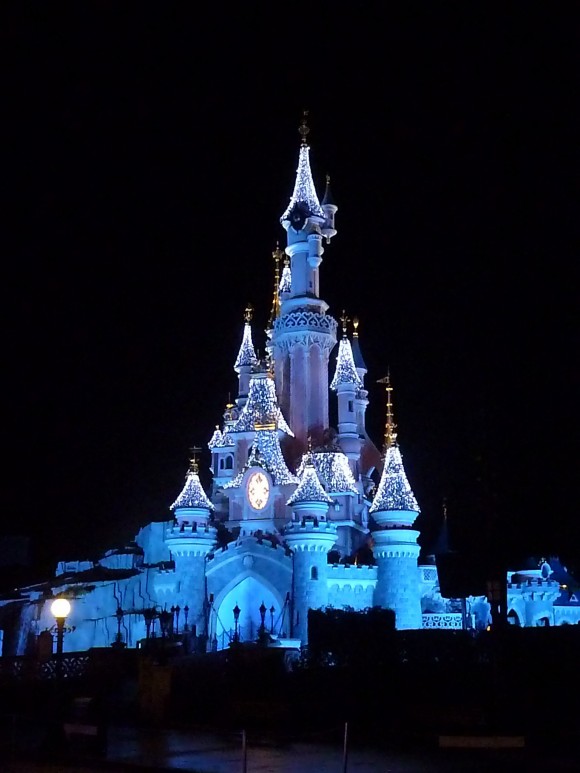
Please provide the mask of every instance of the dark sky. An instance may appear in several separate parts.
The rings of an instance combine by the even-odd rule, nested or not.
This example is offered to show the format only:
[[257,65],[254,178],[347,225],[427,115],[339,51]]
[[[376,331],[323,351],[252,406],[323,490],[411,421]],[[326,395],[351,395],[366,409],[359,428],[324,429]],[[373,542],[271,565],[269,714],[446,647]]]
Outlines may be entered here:
[[427,531],[440,519],[442,498],[447,496],[450,528],[459,546],[475,555],[503,542],[523,552],[560,553],[569,563],[578,561],[578,276],[572,250],[577,214],[577,19],[566,18],[571,6],[510,12],[427,4],[421,9],[342,17],[337,5],[279,6],[279,21],[249,3],[234,19],[222,7],[196,15],[185,5],[153,6],[102,2],[39,7],[24,4],[5,16],[2,26],[3,86],[4,280],[3,284],[5,480],[2,490],[2,532],[30,534],[38,566],[62,558],[93,557],[106,547],[129,540],[145,523],[169,517],[168,507],[181,489],[192,444],[205,445],[237,380],[233,371],[247,301],[256,306],[255,344],[262,348],[272,289],[272,248],[285,237],[278,220],[292,191],[302,109],[309,109],[311,161],[321,195],[326,172],[332,176],[339,234],[327,250],[321,270],[321,292],[334,315],[359,315],[361,345],[369,370],[368,429],[380,444],[384,419],[384,391],[376,383],[390,365],[401,448]]

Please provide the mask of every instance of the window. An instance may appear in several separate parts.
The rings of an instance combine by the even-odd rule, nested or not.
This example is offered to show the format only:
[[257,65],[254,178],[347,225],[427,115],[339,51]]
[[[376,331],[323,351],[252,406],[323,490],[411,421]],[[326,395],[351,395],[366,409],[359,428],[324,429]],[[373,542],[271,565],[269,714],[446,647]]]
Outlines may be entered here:
[[228,470],[231,470],[233,467],[233,458],[231,455],[226,458],[225,468]]
[[318,578],[318,567],[314,566],[312,568],[311,566],[310,579],[313,580],[317,580]]

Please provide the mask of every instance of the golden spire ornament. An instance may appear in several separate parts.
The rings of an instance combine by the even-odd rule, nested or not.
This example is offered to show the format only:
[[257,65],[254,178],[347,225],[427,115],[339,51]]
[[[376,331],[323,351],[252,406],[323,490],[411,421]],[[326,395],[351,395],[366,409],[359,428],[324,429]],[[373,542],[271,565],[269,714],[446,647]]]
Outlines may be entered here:
[[384,447],[385,453],[391,446],[395,445],[397,436],[393,413],[392,407],[393,409],[391,394],[393,390],[390,379],[390,371],[388,368],[387,372],[387,376],[377,381],[377,383],[385,384],[387,397],[386,408],[386,419],[384,437]]
[[268,324],[268,328],[272,328],[274,320],[280,316],[280,299],[279,295],[280,279],[280,262],[284,254],[279,246],[279,242],[277,242],[276,247],[272,253],[272,257],[274,261],[274,283],[272,307]]
[[347,326],[350,321],[351,321],[349,317],[346,314],[346,312],[343,308],[342,314],[340,318],[342,325],[343,332],[343,336],[346,337],[347,333]]
[[247,324],[251,322],[254,310],[252,304],[248,303],[244,311],[244,319]]
[[358,317],[354,317],[352,321],[354,330],[353,331],[353,336],[354,338],[358,338],[358,331],[359,321]]
[[191,455],[190,462],[190,472],[197,474],[199,471],[199,467],[197,459],[197,455],[202,451],[201,447],[194,446],[190,450]]

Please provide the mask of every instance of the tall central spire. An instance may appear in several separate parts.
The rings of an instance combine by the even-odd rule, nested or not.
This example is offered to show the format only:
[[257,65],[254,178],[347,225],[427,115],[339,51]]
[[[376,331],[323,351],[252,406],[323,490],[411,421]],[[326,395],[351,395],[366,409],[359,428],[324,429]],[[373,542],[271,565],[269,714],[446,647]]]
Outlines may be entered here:
[[308,111],[304,111],[302,120],[298,131],[302,137],[299,154],[299,158],[294,188],[290,201],[281,218],[281,223],[288,222],[294,227],[298,224],[301,228],[307,217],[314,216],[326,219],[325,214],[320,204],[316,191],[311,170],[309,156],[309,146],[306,139],[310,130],[307,124]]
[[387,450],[396,443],[397,434],[395,430],[397,426],[394,421],[392,399],[391,395],[393,390],[390,379],[390,371],[388,368],[386,377],[378,380],[377,383],[385,384],[387,397],[386,406],[386,419],[384,435],[384,452],[386,453]]

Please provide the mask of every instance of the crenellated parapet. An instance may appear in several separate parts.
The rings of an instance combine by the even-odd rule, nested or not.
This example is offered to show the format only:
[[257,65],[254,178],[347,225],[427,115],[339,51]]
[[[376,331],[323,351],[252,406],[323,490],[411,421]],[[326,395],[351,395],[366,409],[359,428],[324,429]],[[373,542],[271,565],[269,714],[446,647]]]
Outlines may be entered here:
[[337,528],[335,524],[327,521],[321,521],[313,519],[304,519],[300,521],[293,522],[287,525],[284,530],[284,538],[291,549],[294,553],[301,552],[322,552],[327,553],[331,550],[337,539]]
[[201,525],[194,523],[190,525],[183,524],[174,526],[167,529],[166,534],[166,542],[173,556],[184,557],[206,556],[210,553],[216,541],[217,531],[214,527],[206,525]]

